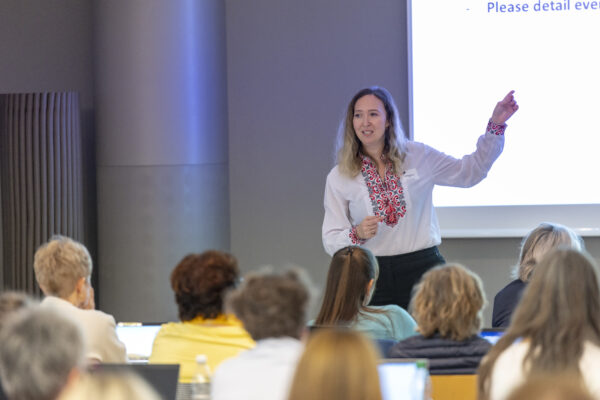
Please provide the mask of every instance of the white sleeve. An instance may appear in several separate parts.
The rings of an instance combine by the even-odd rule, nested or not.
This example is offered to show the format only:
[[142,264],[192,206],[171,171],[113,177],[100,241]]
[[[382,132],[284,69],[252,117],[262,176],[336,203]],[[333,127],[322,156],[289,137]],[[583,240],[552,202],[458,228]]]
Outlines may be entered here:
[[[224,367],[224,363],[221,363],[216,369],[211,379],[211,383],[210,387],[211,391],[211,400],[223,400],[227,398],[227,387],[233,382],[227,382],[227,367]],[[225,373],[222,372],[225,371]]]
[[327,178],[324,197],[324,203],[325,213],[322,228],[322,238],[325,251],[331,256],[338,250],[342,248],[353,244],[351,237],[351,231],[353,227],[350,221],[349,216],[348,200],[344,198],[340,192],[335,187],[335,179],[337,178],[330,173]]
[[116,325],[113,315],[103,314],[104,324],[98,326],[97,334],[99,345],[101,348],[102,356],[101,361],[105,363],[123,363],[127,362],[127,358],[125,346],[118,338],[116,334]]
[[478,138],[476,151],[459,159],[457,159],[427,146],[427,154],[426,158],[431,169],[433,183],[439,185],[459,187],[471,187],[478,183],[486,177],[492,165],[501,153],[504,145],[504,136],[490,133],[486,133]]

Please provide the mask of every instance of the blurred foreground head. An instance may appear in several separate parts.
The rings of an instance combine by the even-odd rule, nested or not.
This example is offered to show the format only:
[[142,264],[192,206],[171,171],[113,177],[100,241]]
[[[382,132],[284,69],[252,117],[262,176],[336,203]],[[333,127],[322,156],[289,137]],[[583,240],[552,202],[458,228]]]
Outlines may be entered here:
[[370,340],[359,332],[348,330],[327,328],[319,330],[312,335],[298,364],[290,392],[289,400],[381,400],[380,385],[377,368],[378,354]]
[[4,390],[8,398],[12,400],[55,400],[68,383],[76,379],[84,363],[84,347],[82,334],[79,327],[71,321],[48,309],[35,306],[15,314],[9,318],[0,334],[0,376]]

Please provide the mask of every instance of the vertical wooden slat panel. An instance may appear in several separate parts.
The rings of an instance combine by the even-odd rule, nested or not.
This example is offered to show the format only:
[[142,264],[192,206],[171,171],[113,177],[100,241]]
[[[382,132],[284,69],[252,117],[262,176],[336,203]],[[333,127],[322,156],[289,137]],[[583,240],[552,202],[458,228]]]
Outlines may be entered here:
[[82,140],[80,128],[80,120],[79,97],[78,93],[72,93],[73,98],[72,105],[72,116],[71,120],[73,124],[73,131],[72,138],[73,144],[71,157],[74,161],[73,173],[74,177],[73,185],[75,189],[73,213],[76,219],[74,234],[75,237],[83,238],[84,233],[83,228],[83,183],[82,172],[83,168],[82,159],[82,154],[83,150],[82,145]]
[[[5,132],[7,129],[7,114],[8,108],[6,104],[6,96],[0,96],[0,132]],[[0,160],[7,160],[6,143],[0,139]],[[6,263],[6,251],[3,250],[6,246],[6,240],[2,237],[3,240],[2,245],[2,264],[7,271],[9,267]],[[1,218],[0,227],[6,223],[7,211],[4,207],[0,207]],[[0,182],[6,182],[7,177],[6,168],[2,168],[0,164]],[[5,194],[0,188],[0,205],[5,203]],[[4,288],[4,285],[6,273],[4,271],[0,271],[2,274],[2,280],[1,278],[2,285],[0,288]]]
[[73,198],[74,194],[73,187],[73,163],[71,150],[72,146],[72,131],[71,114],[72,110],[71,105],[72,100],[71,95],[67,93],[65,96],[65,111],[64,115],[65,123],[65,139],[66,149],[65,156],[67,167],[67,179],[66,183],[67,189],[67,214],[68,218],[67,231],[69,236],[74,236],[74,216],[72,212],[73,208]]
[[49,237],[55,233],[56,233],[55,197],[55,187],[54,183],[55,171],[55,160],[54,137],[54,117],[55,95],[54,93],[48,93],[48,99],[46,132],[47,142],[47,156],[46,173],[48,196],[47,212],[48,214],[48,229],[47,236]]
[[33,294],[39,293],[32,267],[35,249],[53,234],[63,234],[80,241],[82,236],[81,149],[78,97],[76,93],[1,94],[0,152],[2,227],[4,278],[4,287],[12,289],[25,290]]
[[[9,265],[11,269],[11,282],[16,282],[18,278],[17,253],[17,248],[18,242],[16,236],[16,224],[17,210],[16,205],[18,192],[17,191],[16,154],[18,150],[18,144],[15,133],[17,131],[18,113],[17,98],[13,96],[9,99],[10,105],[10,124],[8,133],[9,145],[9,165],[8,169],[10,176],[10,191],[9,195],[10,199],[10,217],[9,219],[10,223],[8,233],[11,239]],[[8,236],[3,234],[3,237]]]
[[12,237],[6,237],[12,230],[12,219],[13,211],[11,208],[11,187],[12,187],[10,170],[12,141],[9,133],[12,127],[12,106],[9,96],[3,96],[4,110],[4,121],[0,131],[2,133],[0,137],[2,149],[3,148],[0,169],[3,174],[0,182],[3,186],[2,191],[2,196],[3,224],[3,264],[4,268],[3,275],[4,288],[10,282],[12,282],[13,266],[11,258],[13,254],[12,241]]
[[41,209],[43,200],[41,172],[41,163],[42,159],[40,150],[40,146],[42,131],[40,127],[43,111],[41,104],[42,102],[43,95],[39,93],[35,95],[33,109],[33,146],[32,150],[33,166],[33,183],[34,215],[34,221],[33,246],[37,247],[38,244],[42,242],[42,234],[44,214]]
[[22,267],[26,262],[24,255],[26,250],[25,246],[26,236],[26,214],[24,204],[26,200],[25,169],[25,130],[26,108],[26,96],[19,96],[19,107],[18,138],[19,146],[17,167],[18,169],[18,191],[19,193],[17,206],[18,208],[17,234],[18,246],[18,257],[17,264],[21,266],[19,276],[19,285],[27,290],[26,269]]
[[60,101],[60,106],[57,110],[59,121],[59,128],[57,132],[59,139],[61,156],[59,160],[61,169],[60,184],[61,193],[60,198],[65,200],[59,202],[61,211],[61,227],[60,232],[64,232],[65,235],[69,235],[68,222],[68,177],[67,160],[68,156],[66,151],[67,147],[66,120],[66,93],[59,93]]
[[40,168],[39,172],[40,176],[41,192],[41,203],[40,207],[41,219],[40,231],[41,239],[40,243],[47,241],[50,230],[49,225],[49,218],[47,206],[49,201],[48,182],[47,174],[48,156],[47,124],[48,122],[48,96],[44,93],[41,97],[40,112]]
[[23,256],[25,268],[25,283],[28,291],[33,291],[35,287],[34,283],[35,279],[32,268],[33,240],[34,229],[35,223],[33,213],[33,137],[33,122],[35,111],[33,107],[35,93],[26,94],[25,125],[24,133],[25,153],[25,159],[23,160],[25,165],[25,181],[23,182],[25,187],[25,201],[23,205],[25,209],[25,216],[24,227],[26,240],[24,240],[24,252]]

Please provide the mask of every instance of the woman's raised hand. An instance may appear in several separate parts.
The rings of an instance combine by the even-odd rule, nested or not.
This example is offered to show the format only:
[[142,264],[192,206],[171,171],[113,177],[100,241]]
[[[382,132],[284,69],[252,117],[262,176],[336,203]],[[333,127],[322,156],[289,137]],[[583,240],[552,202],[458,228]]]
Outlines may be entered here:
[[493,123],[500,125],[504,125],[507,120],[517,111],[519,107],[516,102],[514,98],[514,90],[511,90],[502,100],[497,103],[495,107],[491,118]]

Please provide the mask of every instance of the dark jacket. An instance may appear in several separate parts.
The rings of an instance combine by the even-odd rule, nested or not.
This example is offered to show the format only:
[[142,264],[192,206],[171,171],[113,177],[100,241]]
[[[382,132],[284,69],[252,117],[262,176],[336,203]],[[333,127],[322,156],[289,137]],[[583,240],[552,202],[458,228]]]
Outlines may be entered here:
[[510,283],[497,293],[494,300],[492,319],[492,327],[496,328],[501,327],[508,327],[513,312],[521,298],[523,292],[527,284],[519,279],[517,279]]
[[426,338],[421,335],[411,337],[397,343],[389,352],[387,356],[391,358],[425,358],[429,360],[429,370],[431,374],[436,375],[463,374],[475,374],[480,362],[481,358],[487,353],[491,346],[489,342],[476,335],[464,341],[455,341],[450,339],[446,339],[436,334],[430,338]]

